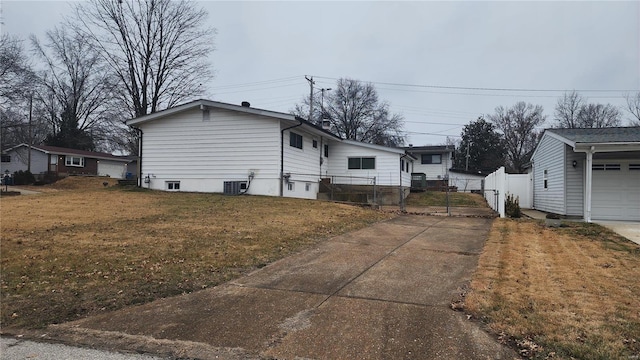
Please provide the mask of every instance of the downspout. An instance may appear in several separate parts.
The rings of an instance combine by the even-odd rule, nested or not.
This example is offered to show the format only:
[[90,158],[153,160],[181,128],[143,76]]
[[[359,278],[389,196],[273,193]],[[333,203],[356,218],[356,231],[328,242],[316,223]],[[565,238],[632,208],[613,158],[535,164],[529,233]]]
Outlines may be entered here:
[[129,126],[133,129],[138,133],[138,162],[137,166],[138,174],[137,186],[141,188],[143,186],[142,183],[142,165],[143,143],[143,131],[139,128],[133,126]]
[[297,127],[301,126],[303,123],[296,115],[295,120],[299,122],[297,125],[295,125],[285,128],[281,130],[280,143],[281,141],[280,158],[280,177],[279,196],[282,197],[283,195],[283,183],[284,179],[283,175],[284,169],[284,132],[287,130]]

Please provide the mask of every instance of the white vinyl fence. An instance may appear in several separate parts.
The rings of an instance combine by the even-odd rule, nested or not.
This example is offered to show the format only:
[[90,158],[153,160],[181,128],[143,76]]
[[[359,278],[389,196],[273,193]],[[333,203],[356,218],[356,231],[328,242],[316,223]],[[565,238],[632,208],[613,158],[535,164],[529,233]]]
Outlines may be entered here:
[[518,198],[520,207],[528,209],[532,207],[532,187],[530,174],[506,174],[504,167],[500,168],[485,178],[484,196],[490,207],[500,214],[500,217],[505,217],[505,203],[506,195],[510,194]]

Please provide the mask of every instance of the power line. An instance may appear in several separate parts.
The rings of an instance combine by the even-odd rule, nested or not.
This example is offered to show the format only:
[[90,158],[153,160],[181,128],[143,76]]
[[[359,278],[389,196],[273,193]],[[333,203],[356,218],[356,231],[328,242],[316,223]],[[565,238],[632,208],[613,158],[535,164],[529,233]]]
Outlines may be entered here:
[[[449,86],[437,85],[410,84],[368,81],[367,82],[378,85],[400,86],[404,87],[425,88],[439,89],[460,90],[485,91],[494,91],[517,92],[566,92],[570,91],[583,92],[634,92],[640,90],[634,89],[627,89],[623,90],[617,89],[604,89],[600,90],[592,89],[536,89],[514,88],[500,88],[478,87]],[[340,79],[330,77],[316,76],[318,78],[334,80],[338,80]]]

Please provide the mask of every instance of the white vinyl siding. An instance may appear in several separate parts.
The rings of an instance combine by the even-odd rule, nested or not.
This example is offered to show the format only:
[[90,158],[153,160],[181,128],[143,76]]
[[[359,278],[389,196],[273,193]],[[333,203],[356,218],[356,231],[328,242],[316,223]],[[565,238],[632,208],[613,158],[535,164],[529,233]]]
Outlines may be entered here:
[[422,155],[418,151],[413,153],[419,158],[414,163],[413,172],[418,173],[425,173],[428,180],[433,180],[442,179],[448,174],[448,170],[452,165],[452,153],[445,153],[439,154],[441,159],[441,163],[437,164],[422,164]]
[[[202,111],[197,108],[171,116],[140,124],[143,134],[143,143],[142,178],[150,176],[150,184],[143,184],[154,189],[164,190],[166,181],[180,181],[180,191],[211,192],[223,192],[224,181],[246,181],[250,173],[255,173],[248,194],[279,195],[280,128],[278,119],[219,109],[209,109],[209,121],[203,121]],[[290,148],[288,134],[285,134],[285,148]]]
[[[28,149],[27,145],[22,147],[19,147],[5,154],[10,156],[10,162],[1,162],[0,171],[3,177],[6,169],[12,174],[17,171],[27,171],[28,153]],[[36,174],[45,173],[48,169],[48,154],[44,153],[40,150],[32,149],[31,154],[31,173]]]
[[[565,160],[565,144],[559,140],[545,135],[542,139],[535,154],[533,161],[534,171],[534,208],[543,211],[560,214],[565,214],[565,170],[564,166]],[[546,169],[547,188],[544,187],[545,171]]]
[[[301,127],[297,127],[284,131],[284,160],[283,173],[290,174],[289,181],[294,184],[293,190],[289,190],[286,184],[283,196],[317,199],[318,185],[320,177],[320,159],[321,151],[320,147],[313,148],[313,139],[319,143],[319,136],[310,133],[306,131]],[[302,149],[290,145],[291,132],[302,136]],[[281,128],[285,128],[292,125],[283,123]],[[309,191],[305,190],[307,182],[311,187]]]
[[[583,188],[585,173],[586,157],[584,153],[577,153],[573,152],[572,148],[565,144],[566,159],[565,168],[566,173],[565,176],[566,210],[566,215],[579,216],[583,216],[584,208],[584,186]],[[573,161],[576,161],[576,167],[573,167]]]
[[[358,145],[347,142],[335,142],[330,144],[330,153],[331,161],[328,168],[329,175],[338,176],[333,180],[337,183],[341,183],[359,185],[371,185],[371,178],[376,177],[376,184],[384,186],[398,186],[400,183],[400,162],[402,154]],[[348,169],[348,158],[370,158],[375,158],[375,169]],[[403,186],[409,187],[411,178],[410,174],[412,166],[412,159],[405,157],[405,160],[410,162],[409,166],[410,172],[402,171],[402,182]],[[364,180],[362,177],[369,178]]]

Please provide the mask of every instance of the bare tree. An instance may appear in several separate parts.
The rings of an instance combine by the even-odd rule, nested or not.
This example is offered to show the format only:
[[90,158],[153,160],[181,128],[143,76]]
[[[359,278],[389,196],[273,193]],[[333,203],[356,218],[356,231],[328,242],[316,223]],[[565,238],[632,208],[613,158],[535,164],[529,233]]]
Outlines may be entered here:
[[45,65],[45,70],[41,72],[40,81],[42,90],[38,94],[43,110],[51,124],[53,131],[46,141],[51,145],[91,150],[95,148],[94,134],[102,134],[113,125],[113,91],[115,87],[104,67],[100,56],[91,45],[85,41],[80,33],[68,33],[59,27],[47,32],[47,41],[43,46],[35,36],[31,37],[34,52]]
[[140,116],[170,107],[204,92],[205,85],[213,76],[207,57],[213,49],[213,37],[216,29],[205,27],[207,14],[203,9],[196,9],[191,3],[184,0],[144,0],[132,1],[92,0],[76,6],[74,25],[79,31],[96,46],[119,81],[122,91],[120,96],[132,116]]
[[627,111],[634,117],[630,120],[631,126],[640,126],[640,91],[633,94],[629,94],[626,96],[627,106]]
[[584,128],[596,128],[615,127],[621,125],[621,113],[616,107],[610,104],[603,105],[601,104],[590,104],[592,103],[582,105],[578,114],[578,119],[579,127]]
[[19,38],[5,34],[0,37],[0,143],[4,149],[22,143],[37,143],[43,140],[48,131],[46,124],[42,124],[37,117],[33,117],[33,121],[29,122],[29,113],[31,106],[31,97],[36,86],[36,77]]
[[[312,117],[317,122],[327,118],[330,122],[331,131],[342,138],[386,146],[402,146],[405,137],[403,132],[404,122],[403,116],[399,114],[391,114],[388,102],[380,102],[374,85],[370,83],[363,83],[357,80],[342,78],[337,81],[336,86],[332,91],[324,95],[324,104],[320,104],[319,99],[314,99],[314,113]],[[306,119],[309,115],[309,98],[304,98],[301,104],[297,104],[292,112]],[[321,108],[325,111],[321,115]]]
[[25,54],[20,40],[4,33],[0,38],[0,97],[2,100],[1,106],[4,111],[10,102],[23,100],[33,87],[35,77]]
[[542,106],[529,104],[522,102],[518,102],[513,107],[506,109],[500,106],[495,109],[495,114],[488,117],[503,134],[506,153],[507,170],[513,172],[522,173],[524,170],[524,166],[529,160],[530,156],[536,145],[540,135],[536,128],[545,122],[545,118]]
[[578,117],[581,107],[585,101],[576,91],[573,91],[568,93],[564,93],[563,97],[559,99],[555,108],[555,114],[556,126],[562,128],[579,128]]

